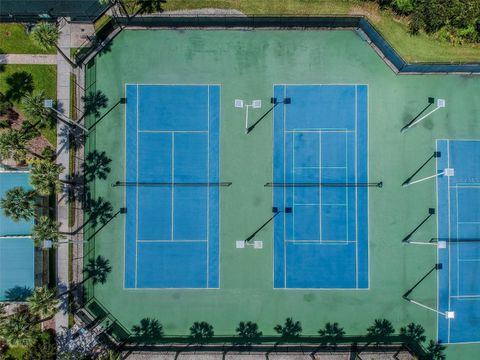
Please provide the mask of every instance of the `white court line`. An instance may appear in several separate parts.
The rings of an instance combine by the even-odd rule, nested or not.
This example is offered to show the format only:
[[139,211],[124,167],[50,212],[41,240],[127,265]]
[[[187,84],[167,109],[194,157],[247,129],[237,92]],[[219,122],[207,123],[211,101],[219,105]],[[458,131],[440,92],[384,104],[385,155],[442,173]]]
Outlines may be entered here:
[[339,166],[295,166],[294,169],[344,169],[347,167],[343,166],[344,167]]
[[457,221],[457,224],[480,224],[480,222],[476,221]]
[[[295,202],[295,187],[292,187],[290,191],[291,191],[292,195],[292,206],[293,210],[292,215],[292,237],[294,238],[296,233],[295,230],[295,215],[296,211],[294,206]],[[296,165],[295,164],[295,135],[292,135],[292,166]],[[293,169],[292,174],[293,178],[293,182],[294,184],[296,179],[295,175],[295,171]]]
[[[283,177],[286,181],[286,124],[286,105],[284,102],[283,107],[283,118],[284,126],[283,128],[284,132],[283,137],[284,143],[283,150],[284,154],[283,159],[284,166]],[[283,213],[284,221],[284,233],[283,231],[284,237],[283,242],[285,243],[283,244],[284,250],[284,286],[282,287],[286,288],[287,287],[286,276],[287,271],[286,254],[286,236],[287,238],[286,229],[286,220],[287,220],[285,212]],[[286,187],[284,187],[284,209],[286,206]],[[286,86],[284,86],[284,98],[286,98]]]
[[187,134],[208,133],[208,130],[138,130],[138,133],[150,133],[169,134],[177,134],[175,133],[183,134]]
[[[322,241],[323,237],[323,229],[322,208],[322,187],[321,187],[317,190],[319,190],[319,233],[320,241]],[[322,154],[323,156],[322,149],[322,141],[323,141],[321,132],[318,133],[319,153],[319,180],[320,184],[322,181],[322,176],[323,174],[322,169],[323,159]]]
[[[456,246],[456,263],[457,268],[456,272],[457,282],[457,289],[456,293],[460,295],[460,264],[459,259],[460,261],[459,248],[459,244],[457,243],[453,246]],[[455,230],[456,228],[455,238],[458,239],[459,229],[459,224],[458,220],[459,216],[459,207],[458,192],[458,188],[455,188],[455,196],[456,204],[455,202],[456,208],[456,223]]]
[[[451,263],[452,265],[451,258],[451,206],[450,191],[448,190],[447,193],[448,215],[448,238],[449,242],[448,251],[448,280],[449,278],[448,285],[448,295],[449,293],[448,302],[448,311],[451,311],[451,282],[452,284],[451,277]],[[447,332],[448,342],[450,342],[451,333],[451,319],[447,319]],[[450,168],[450,142],[451,141],[447,140],[447,167]],[[447,177],[447,183],[448,189],[450,188],[450,178],[452,177]]]
[[[209,203],[211,189],[208,186],[207,191],[207,209],[206,220],[207,224],[206,225],[207,235],[206,264],[206,287],[209,288],[209,255],[210,245],[209,238],[210,218],[209,214],[210,212],[210,201]],[[210,85],[207,88],[207,147],[207,176],[206,178],[208,183],[210,180]]]
[[175,243],[199,243],[206,242],[209,240],[198,240],[192,239],[194,240],[184,239],[177,239],[175,240],[137,240],[138,243],[170,243],[168,244]]
[[347,204],[343,203],[326,203],[322,202],[324,203],[294,203],[295,206],[318,206],[322,205],[327,206],[348,206]]
[[297,129],[287,130],[284,132],[289,133],[352,133],[356,130],[338,129],[316,128],[295,128]]
[[[357,170],[358,166],[357,149],[357,132],[358,124],[357,126],[358,111],[357,104],[358,100],[357,93],[357,85],[355,85],[355,125],[354,148],[355,148],[354,153],[355,181],[356,184],[358,181],[358,177]],[[359,189],[355,188],[355,231],[356,249],[355,253],[356,257],[356,288],[358,288],[358,281],[359,283],[358,276],[358,190]],[[347,223],[347,233],[348,231],[348,221]]]
[[[139,135],[138,131],[139,123],[139,111],[138,113],[139,105],[139,88],[137,84],[136,91],[137,89],[136,100],[136,181],[138,185],[139,179],[139,164],[138,166],[139,158]],[[138,223],[139,205],[138,186],[136,189],[136,220],[135,218],[136,223],[135,246],[136,247],[135,254],[135,288],[137,288],[138,280],[138,241],[137,243],[138,237]]]
[[171,241],[175,240],[174,239],[174,196],[175,170],[175,135],[173,132],[171,135],[171,176],[172,180],[171,191]]
[[[439,305],[440,299],[439,301],[440,293],[440,281],[439,279],[440,275],[440,271],[436,271],[436,286],[437,291],[436,302],[436,309],[440,311]],[[438,203],[439,191],[438,192],[439,184],[439,177],[436,180],[436,186],[435,190],[436,194],[436,209],[439,209]],[[436,337],[437,343],[439,338],[439,323],[438,316],[435,317],[436,325]],[[439,248],[437,245],[436,252],[436,262],[438,265],[440,259],[439,254]],[[439,217],[437,213],[437,237],[440,237],[439,230]],[[438,158],[435,161],[435,173],[438,173]],[[438,151],[438,138],[435,142],[435,150]]]
[[469,300],[474,299],[480,299],[480,295],[460,295],[458,296],[450,296],[451,298],[458,299],[465,299]]
[[465,262],[479,262],[480,260],[480,259],[461,259],[458,261]]

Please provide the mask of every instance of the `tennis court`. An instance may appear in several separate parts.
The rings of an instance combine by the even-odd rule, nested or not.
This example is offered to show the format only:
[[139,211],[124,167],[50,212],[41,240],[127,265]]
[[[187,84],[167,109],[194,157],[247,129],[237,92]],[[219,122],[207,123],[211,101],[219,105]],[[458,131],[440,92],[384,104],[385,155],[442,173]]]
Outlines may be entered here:
[[438,339],[446,343],[478,342],[480,338],[480,329],[478,325],[480,321],[480,210],[480,169],[477,162],[480,157],[480,141],[470,140],[437,140],[437,151],[441,151],[441,156],[437,160],[437,173],[445,173],[445,169],[452,169],[449,176],[439,176],[437,181],[438,211],[438,237],[439,241],[438,252],[439,263],[443,265],[438,275],[439,309],[440,313],[453,312],[455,318],[448,318],[439,314],[438,323]]
[[125,227],[125,288],[219,288],[219,187],[214,185],[219,182],[219,121],[220,89],[218,85],[156,85],[126,84],[126,166],[125,183],[127,213]]
[[[22,187],[27,191],[32,189],[29,183],[29,173],[26,171],[0,171],[0,198],[3,198],[8,190],[18,186]],[[22,220],[16,222],[4,215],[3,209],[0,209],[0,236],[26,235],[30,235],[34,223],[33,219],[28,221]]]
[[364,85],[275,85],[274,97],[278,103],[274,111],[274,206],[284,213],[275,218],[274,241],[274,288],[366,289],[369,285],[368,263],[368,163],[367,159],[368,113],[368,87]]
[[[17,222],[6,216],[2,208],[0,210],[0,301],[8,300],[12,300],[8,294],[16,289],[33,289],[34,285],[34,247],[33,242],[30,236],[34,222],[33,219],[28,221],[20,220]],[[29,171],[0,171],[0,198],[3,198],[8,190],[17,186],[21,186],[27,191],[32,189],[29,183]]]
[[13,291],[18,288],[23,289],[33,289],[35,276],[34,273],[34,246],[31,237],[13,237],[5,238],[0,238],[0,301],[11,300],[8,295],[9,291]]

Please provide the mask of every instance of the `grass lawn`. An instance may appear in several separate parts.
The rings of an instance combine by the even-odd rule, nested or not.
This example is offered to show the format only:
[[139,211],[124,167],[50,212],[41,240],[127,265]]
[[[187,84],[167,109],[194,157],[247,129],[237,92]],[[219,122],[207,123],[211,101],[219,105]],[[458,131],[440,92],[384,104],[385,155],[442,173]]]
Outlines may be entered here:
[[379,9],[377,5],[373,3],[355,0],[348,1],[344,0],[288,0],[282,1],[260,0],[170,0],[163,7],[167,11],[186,9],[212,8],[235,9],[249,15],[275,14],[284,15],[299,15],[303,14],[316,15],[349,14],[366,15],[368,18],[395,48],[403,58],[409,62],[480,62],[480,45],[458,45],[454,46],[449,43],[423,33],[413,36],[409,34],[407,20],[393,15],[391,11]]
[[[5,65],[0,73],[0,92],[5,93],[8,91],[9,87],[7,80],[15,73],[20,73],[25,72],[31,74],[32,76],[33,87],[34,91],[44,91],[48,98],[56,99],[56,65]],[[56,145],[56,127],[46,127],[40,129],[43,136],[55,147]],[[16,108],[21,111],[21,109],[18,102],[13,102]]]
[[57,53],[55,49],[45,51],[41,49],[33,43],[25,32],[25,28],[22,24],[12,23],[5,23],[0,25],[0,53],[23,54],[52,54]]

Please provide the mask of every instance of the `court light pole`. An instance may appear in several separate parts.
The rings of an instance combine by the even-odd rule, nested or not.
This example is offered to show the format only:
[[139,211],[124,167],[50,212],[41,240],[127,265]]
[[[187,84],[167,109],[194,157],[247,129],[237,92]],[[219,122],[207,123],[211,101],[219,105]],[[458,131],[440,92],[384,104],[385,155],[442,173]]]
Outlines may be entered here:
[[454,176],[455,173],[453,168],[445,168],[444,170],[436,174],[425,177],[424,178],[409,182],[406,182],[401,185],[404,187],[405,187],[418,183],[431,179],[436,178],[442,176],[450,177]]
[[57,116],[57,117],[71,125],[73,125],[81,129],[84,133],[88,135],[89,131],[89,130],[80,124],[67,117],[67,116],[61,113],[53,107],[53,100],[49,99],[45,99],[47,100],[44,100],[44,107],[53,111],[54,111]]
[[262,100],[253,100],[251,104],[245,104],[244,100],[240,99],[236,99],[234,104],[235,108],[246,108],[245,127],[245,134],[248,134],[249,130],[248,123],[249,112],[249,108],[252,107],[253,109],[257,109],[261,108],[262,104]]
[[416,287],[420,285],[428,276],[436,270],[441,270],[442,268],[442,264],[438,263],[433,266],[433,268],[428,271],[414,286],[402,295],[402,298],[407,301],[418,306],[438,314],[445,317],[447,319],[454,319],[455,315],[455,312],[451,311],[442,312],[438,310],[424,304],[418,301],[414,300],[409,297],[410,295]]
[[403,133],[407,130],[411,128],[419,123],[438,110],[442,108],[445,108],[447,102],[443,99],[437,99],[437,103],[435,109],[432,110],[423,116],[417,119],[415,119],[401,129],[401,133]]

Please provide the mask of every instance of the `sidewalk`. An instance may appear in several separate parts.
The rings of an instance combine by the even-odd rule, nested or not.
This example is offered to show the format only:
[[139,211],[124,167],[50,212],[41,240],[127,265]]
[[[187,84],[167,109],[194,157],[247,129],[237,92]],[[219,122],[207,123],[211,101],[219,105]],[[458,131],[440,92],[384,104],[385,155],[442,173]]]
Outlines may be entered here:
[[0,54],[0,64],[24,64],[47,65],[53,65],[57,64],[57,55],[32,54]]
[[[60,112],[69,118],[70,112],[70,73],[72,70],[70,65],[59,52],[56,56],[57,70],[57,107]],[[60,179],[64,180],[67,178],[69,169],[69,141],[70,127],[63,122],[57,122],[57,163],[64,167],[64,171],[60,175]],[[57,249],[57,284],[60,294],[69,290],[68,253],[69,243],[60,243]],[[69,233],[68,214],[68,197],[66,193],[57,194],[57,220],[61,225],[59,231]],[[55,327],[57,336],[62,336],[68,329],[68,294],[62,297],[61,301],[60,310],[55,316]],[[62,20],[60,37],[58,43],[60,50],[65,54],[70,54],[70,24],[64,20]],[[69,235],[65,240],[70,240]]]

